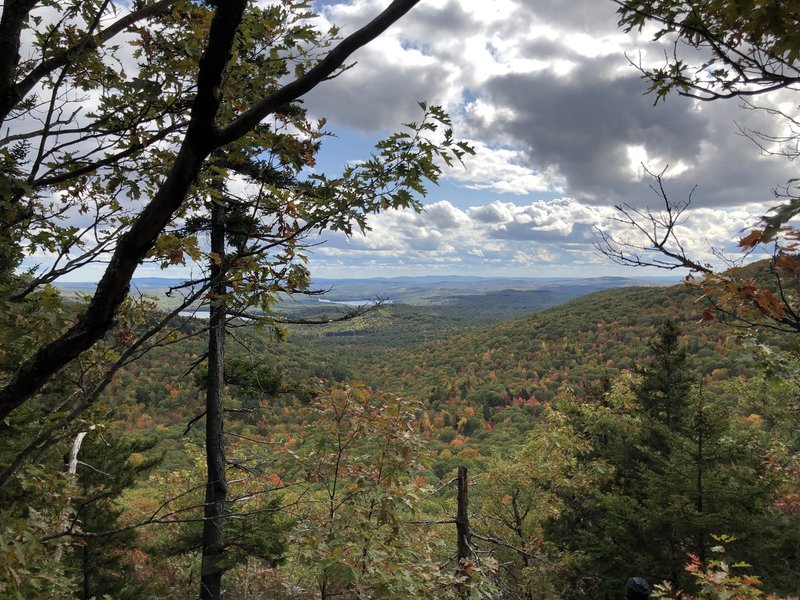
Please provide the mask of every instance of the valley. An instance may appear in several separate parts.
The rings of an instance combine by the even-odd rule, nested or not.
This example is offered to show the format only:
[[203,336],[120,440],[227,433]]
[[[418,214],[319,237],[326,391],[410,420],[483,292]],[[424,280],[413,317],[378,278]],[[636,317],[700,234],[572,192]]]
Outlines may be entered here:
[[620,600],[800,600],[800,180],[795,176],[800,147],[800,3],[777,0],[464,1],[378,0],[136,0],[10,0],[0,3],[0,570],[0,600]]
[[[686,389],[678,400],[690,411],[699,397],[714,409],[720,430],[740,441],[764,427],[750,443],[768,453],[769,441],[796,439],[782,415],[795,401],[796,385],[770,376],[788,367],[770,357],[794,355],[794,336],[701,322],[705,308],[694,287],[683,284],[603,288],[632,281],[584,280],[577,282],[535,282],[535,289],[509,290],[509,282],[437,282],[434,288],[429,282],[393,283],[389,294],[374,282],[335,286],[340,301],[367,296],[388,296],[393,300],[351,319],[325,325],[271,324],[259,329],[243,324],[233,327],[228,349],[230,373],[226,376],[228,456],[235,470],[251,474],[235,486],[239,497],[266,488],[273,501],[289,506],[333,493],[330,484],[339,478],[365,490],[343,504],[341,513],[323,520],[331,527],[341,519],[336,539],[345,544],[360,509],[356,502],[409,487],[395,499],[404,504],[387,510],[405,512],[419,499],[417,520],[437,522],[436,514],[454,514],[456,498],[451,484],[461,467],[472,476],[474,533],[529,552],[549,552],[550,545],[591,543],[581,535],[561,532],[577,506],[568,509],[563,494],[583,493],[590,504],[630,498],[631,490],[606,478],[604,468],[620,469],[640,451],[616,445],[648,422],[635,400],[648,373],[666,319],[676,332],[670,360],[681,362],[667,377]],[[147,485],[137,484],[122,496],[122,506],[154,506],[153,489],[191,486],[203,439],[202,431],[192,425],[202,410],[204,372],[193,368],[203,353],[201,330],[205,319],[183,319],[178,329],[190,335],[183,343],[155,349],[119,374],[94,418],[117,435],[139,437],[158,432],[158,443],[139,457],[158,460]],[[597,551],[602,561],[583,559],[580,568],[597,576],[579,597],[592,597],[620,584],[621,573],[651,573],[652,563],[624,566],[618,555]],[[352,307],[304,299],[275,311],[281,319],[344,315]],[[679,477],[692,463],[682,448],[694,435],[688,422],[672,433],[676,463],[655,468],[649,476]],[[523,572],[519,553],[510,552],[503,567],[483,566],[475,580],[505,582]],[[439,541],[424,551],[445,557],[456,533],[444,524],[421,528]],[[779,584],[789,576],[756,557],[754,537],[746,546],[730,544]],[[505,507],[526,511],[514,535],[493,524]],[[288,530],[277,536],[300,548],[319,548],[320,541],[300,540],[291,526],[270,522],[262,526]],[[708,440],[719,458],[707,457],[707,477],[717,477],[714,466],[728,450],[713,436]],[[768,522],[786,528],[781,541],[800,533],[770,508]],[[567,563],[539,575],[558,589]],[[733,489],[708,488],[708,502],[744,485],[737,479]],[[737,519],[722,522],[731,535],[747,530]],[[749,462],[740,475],[762,479],[756,463]],[[541,307],[542,292],[568,300]],[[503,546],[482,543],[483,550],[500,557]],[[396,469],[388,480],[370,468]],[[554,477],[563,477],[565,489],[550,489]],[[652,559],[680,564],[682,555]],[[684,510],[679,490],[673,509]],[[553,454],[551,442],[568,455]],[[603,427],[602,444],[596,436],[597,427]],[[655,501],[649,493],[636,502]],[[769,387],[772,398],[760,396]]]

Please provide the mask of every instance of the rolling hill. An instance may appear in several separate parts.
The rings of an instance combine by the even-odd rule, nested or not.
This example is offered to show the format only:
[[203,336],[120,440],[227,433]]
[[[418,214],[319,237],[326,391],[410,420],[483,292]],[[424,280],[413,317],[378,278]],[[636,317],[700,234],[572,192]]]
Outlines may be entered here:
[[[617,289],[594,293],[552,308],[407,351],[388,351],[382,359],[364,367],[363,375],[370,384],[402,394],[412,394],[425,399],[438,400],[455,396],[464,399],[511,397],[520,395],[547,402],[562,385],[577,388],[633,368],[641,358],[658,324],[666,317],[675,319],[686,333],[686,344],[696,369],[706,378],[719,380],[749,372],[753,359],[751,353],[742,351],[731,330],[719,324],[699,324],[705,305],[697,300],[697,290],[682,284],[670,287]],[[778,338],[773,335],[770,343],[789,344],[790,337]]]

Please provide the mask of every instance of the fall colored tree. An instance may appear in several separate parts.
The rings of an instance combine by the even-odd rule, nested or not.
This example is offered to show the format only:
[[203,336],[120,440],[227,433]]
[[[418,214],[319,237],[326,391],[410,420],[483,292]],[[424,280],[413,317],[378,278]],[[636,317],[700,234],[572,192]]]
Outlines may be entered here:
[[[749,109],[762,110],[775,117],[777,133],[741,130],[764,153],[782,155],[792,160],[798,156],[800,130],[797,115],[783,112],[768,104],[758,104],[760,95],[780,90],[795,92],[800,81],[800,47],[795,26],[798,16],[797,5],[774,0],[763,2],[749,1],[730,3],[719,0],[704,2],[633,0],[614,0],[618,6],[619,24],[626,31],[655,26],[655,40],[666,40],[674,44],[674,52],[665,56],[665,65],[656,67],[637,65],[658,102],[672,92],[704,101],[738,99]],[[665,187],[662,173],[652,173],[654,181],[652,188],[663,208],[659,210],[639,209],[626,205],[617,207],[620,221],[627,225],[633,237],[625,239],[604,233],[598,249],[619,264],[686,270],[701,277],[697,283],[710,303],[705,319],[718,318],[752,326],[769,327],[792,332],[800,331],[800,306],[798,302],[798,275],[800,271],[796,258],[800,233],[790,222],[800,209],[797,181],[793,178],[775,192],[783,202],[761,218],[761,223],[738,241],[744,257],[737,261],[730,261],[725,271],[717,270],[689,255],[674,229],[690,205],[691,199],[672,198]],[[769,276],[740,266],[756,247],[765,248],[772,256],[765,271]]]
[[[67,329],[51,332],[9,375],[0,392],[0,414],[4,418],[38,392],[50,378],[107,334],[125,297],[136,266],[151,254],[166,226],[186,209],[195,181],[211,154],[250,135],[265,118],[275,114],[338,71],[353,51],[372,40],[414,6],[417,0],[397,0],[366,26],[339,42],[300,23],[308,3],[290,1],[263,9],[244,1],[214,6],[166,0],[129,11],[103,30],[100,25],[109,11],[121,10],[109,2],[58,4],[53,28],[47,22],[47,35],[35,36],[33,58],[22,60],[19,50],[23,36],[43,23],[34,1],[6,3],[0,23],[6,48],[0,68],[0,116],[5,127],[8,118],[19,120],[38,106],[33,89],[42,84],[49,99],[41,128],[11,136],[4,144],[3,204],[8,264],[16,265],[23,254],[43,245],[60,248],[63,258],[81,248],[83,233],[72,226],[52,228],[57,216],[76,210],[93,210],[102,217],[91,228],[101,230],[99,244],[66,261],[68,271],[108,252],[108,265],[92,298]],[[254,73],[236,72],[237,65],[270,71],[270,51],[277,57],[284,55],[304,57],[295,70],[297,77],[247,104],[238,105],[237,84]],[[125,75],[114,64],[114,37],[123,32],[132,34],[140,70],[130,83],[121,83]],[[69,103],[91,92],[101,95],[109,90],[102,113],[89,115],[88,123],[76,122],[79,112],[70,117]],[[39,279],[15,282],[3,296],[18,303],[60,272],[58,267]],[[147,206],[122,218],[119,198],[123,191],[134,199],[146,199]],[[52,207],[42,196],[60,186],[73,192],[66,206]],[[275,38],[262,25],[267,14],[276,12],[288,25]],[[96,138],[100,141],[87,153],[80,148],[81,140]],[[71,131],[71,143],[54,141],[59,130]],[[237,44],[262,60],[248,63],[246,53],[238,53]],[[82,205],[82,198],[97,198],[98,206]],[[131,110],[120,110],[124,100]],[[39,169],[48,164],[44,177]]]

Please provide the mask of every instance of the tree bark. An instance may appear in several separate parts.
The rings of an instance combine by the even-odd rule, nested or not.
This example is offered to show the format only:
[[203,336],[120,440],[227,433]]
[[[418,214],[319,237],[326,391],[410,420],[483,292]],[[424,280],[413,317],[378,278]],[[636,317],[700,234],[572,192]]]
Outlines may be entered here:
[[457,585],[457,589],[459,597],[464,598],[469,598],[469,584],[468,586],[469,573],[466,568],[472,554],[469,542],[470,534],[470,530],[468,512],[468,488],[467,471],[466,467],[458,467],[458,473],[457,484],[458,488],[457,499],[457,515],[456,519],[457,535],[457,555],[458,567],[457,574],[462,580]]
[[81,353],[91,347],[111,329],[117,310],[127,295],[131,279],[136,268],[145,257],[184,200],[206,158],[214,148],[214,123],[219,107],[223,72],[230,55],[232,44],[246,4],[246,0],[230,1],[220,4],[211,26],[208,45],[200,61],[197,97],[193,107],[191,121],[182,145],[163,184],[126,234],[121,237],[92,299],[76,324],[54,341],[41,347],[32,357],[25,361],[0,393],[0,419],[4,418],[40,390],[51,377]]
[[[78,433],[75,438],[71,448],[67,465],[67,471],[73,481],[77,478],[78,455],[84,440],[88,432],[84,431]],[[70,512],[66,508],[62,516],[61,532],[66,532],[70,527]],[[64,545],[60,543],[56,549],[54,557],[56,562],[60,562],[63,555]],[[71,496],[68,500],[68,505],[71,501]]]
[[[695,506],[698,517],[698,522],[702,522],[702,516],[704,509],[704,493],[703,474],[705,419],[701,408],[698,422],[696,460],[696,497]],[[701,565],[705,568],[706,564],[706,558],[705,537],[703,528],[698,527],[697,536],[697,550]]]
[[20,58],[19,53],[21,41],[21,33],[29,13],[36,4],[36,0],[17,0],[15,1],[6,1],[3,6],[2,17],[0,17],[0,122],[4,122],[11,110],[19,100],[19,94],[16,83],[15,77]]
[[208,368],[206,402],[206,445],[207,479],[204,510],[204,522],[202,543],[201,587],[200,600],[220,600],[221,580],[224,569],[221,564],[224,552],[223,528],[227,495],[227,484],[225,466],[223,397],[224,377],[224,358],[226,307],[224,298],[226,291],[224,260],[225,250],[225,228],[224,221],[225,209],[221,198],[212,200],[211,221],[211,252],[217,255],[210,261],[212,282],[211,289],[212,302],[211,306],[208,354]]

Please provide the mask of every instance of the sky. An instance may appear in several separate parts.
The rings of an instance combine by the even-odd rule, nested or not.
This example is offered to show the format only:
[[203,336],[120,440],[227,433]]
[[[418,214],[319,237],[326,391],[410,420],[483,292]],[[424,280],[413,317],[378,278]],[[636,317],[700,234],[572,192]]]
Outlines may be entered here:
[[[445,171],[438,186],[430,186],[422,212],[392,210],[369,217],[369,231],[349,237],[329,233],[311,241],[309,268],[317,278],[354,278],[438,275],[539,277],[665,275],[662,271],[635,270],[616,265],[595,250],[600,230],[625,238],[633,233],[614,220],[616,204],[657,211],[663,203],[653,192],[651,172],[663,172],[666,191],[675,202],[692,197],[692,207],[676,230],[688,254],[697,261],[719,264],[714,248],[736,258],[738,239],[776,202],[773,190],[793,177],[792,164],[785,157],[764,156],[741,129],[778,133],[782,124],[764,111],[745,110],[737,100],[706,103],[674,95],[656,105],[633,62],[661,65],[670,40],[653,41],[653,31],[629,34],[618,29],[615,4],[610,0],[423,0],[407,15],[351,58],[352,68],[318,86],[303,99],[311,117],[325,117],[333,137],[325,139],[318,161],[319,170],[336,177],[345,165],[367,158],[375,142],[421,116],[418,101],[444,106],[452,118],[455,137],[470,142],[477,154]],[[319,27],[336,24],[346,36],[384,10],[390,0],[315,0]],[[759,102],[796,114],[798,102],[791,92],[759,97]],[[135,276],[193,277],[192,266],[162,272],[157,265],[143,264]],[[99,279],[105,264],[99,263],[69,274],[64,280],[83,281]],[[30,257],[23,267],[48,264],[48,255]]]
[[[658,208],[660,201],[649,188],[652,180],[643,167],[657,173],[667,168],[664,179],[670,198],[683,201],[692,192],[692,207],[679,231],[689,253],[700,261],[714,262],[712,247],[736,254],[735,241],[776,201],[772,190],[792,177],[791,163],[782,157],[763,157],[753,142],[740,134],[740,128],[774,131],[778,124],[762,111],[745,110],[738,101],[701,102],[673,95],[657,105],[631,60],[652,64],[663,59],[665,46],[652,41],[652,31],[627,35],[618,28],[614,4],[609,0],[574,0],[567,5],[557,0],[423,0],[404,18],[354,57],[355,67],[322,85],[304,99],[312,115],[325,116],[337,138],[327,141],[319,158],[320,167],[335,174],[344,163],[365,158],[375,140],[419,117],[418,100],[444,106],[452,117],[456,136],[469,141],[477,151],[464,165],[446,171],[439,186],[430,188],[423,212],[390,211],[372,217],[367,235],[328,235],[312,250],[310,268],[317,277],[360,277],[451,274],[503,276],[584,276],[651,274],[615,265],[594,250],[598,229],[625,235],[613,218],[615,205]],[[324,19],[341,27],[344,35],[355,30],[387,6],[387,0],[348,0],[316,3]],[[787,96],[760,99],[796,108]]]

